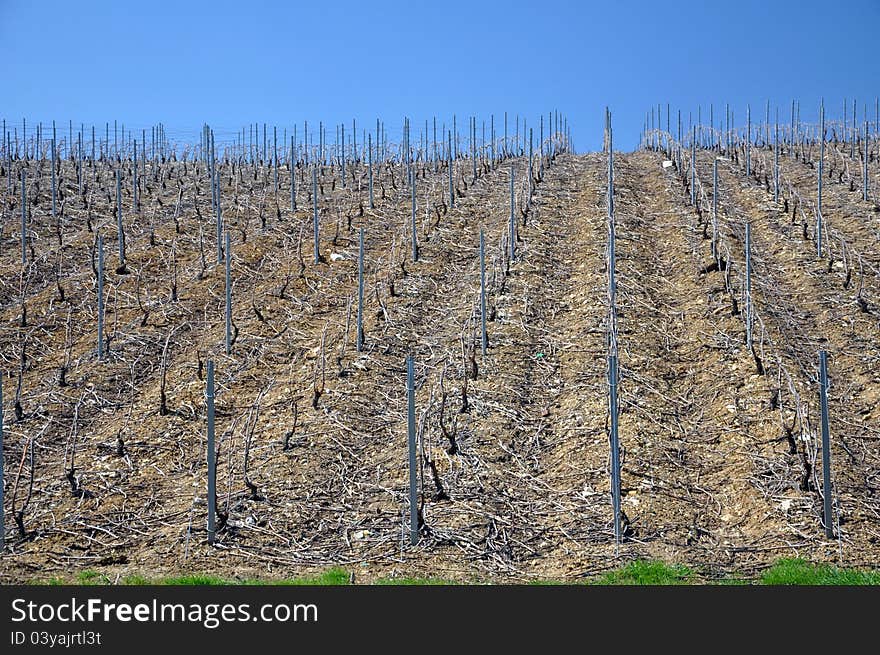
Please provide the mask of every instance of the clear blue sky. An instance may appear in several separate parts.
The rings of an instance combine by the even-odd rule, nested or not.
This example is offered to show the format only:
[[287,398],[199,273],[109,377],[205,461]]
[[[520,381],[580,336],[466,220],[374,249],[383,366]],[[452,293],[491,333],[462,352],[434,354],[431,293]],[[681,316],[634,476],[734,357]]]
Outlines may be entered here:
[[747,102],[762,116],[765,101],[780,105],[780,115],[786,118],[792,97],[801,100],[802,121],[814,118],[820,95],[825,97],[831,114],[841,114],[844,97],[872,107],[880,88],[880,56],[877,49],[880,0],[849,0],[845,2],[735,0],[726,2],[657,0],[459,2],[310,0],[306,2],[121,0],[64,1],[0,0],[0,116],[13,120],[103,123],[115,119],[137,128],[163,121],[173,136],[189,129],[195,138],[203,121],[230,133],[251,121],[283,126],[357,121],[368,125],[381,116],[393,136],[408,114],[416,127],[433,115],[448,122],[456,112],[463,132],[469,115],[516,113],[534,118],[555,108],[567,114],[578,151],[600,148],[605,104],[614,112],[616,147],[635,148],[645,111],[660,101],[687,110],[730,102],[743,119]]

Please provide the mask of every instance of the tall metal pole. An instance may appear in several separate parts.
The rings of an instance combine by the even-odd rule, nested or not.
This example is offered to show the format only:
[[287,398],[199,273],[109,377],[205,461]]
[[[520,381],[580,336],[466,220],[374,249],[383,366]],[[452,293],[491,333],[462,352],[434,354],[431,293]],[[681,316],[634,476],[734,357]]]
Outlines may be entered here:
[[819,135],[820,145],[820,150],[818,166],[817,186],[817,255],[820,259],[822,255],[822,195],[825,145],[825,137],[824,101],[820,105],[820,131]]
[[774,125],[774,202],[778,202],[779,198],[779,138],[778,115],[778,108],[777,111],[777,119]]
[[295,149],[295,137],[291,135],[291,142],[289,162],[288,162],[290,173],[290,208],[291,212],[295,212],[297,208],[296,203],[296,172]]
[[868,122],[866,119],[864,129],[863,158],[863,200],[868,201],[868,192],[869,188],[868,171],[869,144]]
[[317,167],[313,165],[312,172],[312,185],[313,207],[313,227],[314,249],[314,263],[318,264],[320,260],[319,241],[319,225],[318,208],[317,185]]
[[206,397],[207,405],[207,450],[206,454],[208,469],[207,492],[207,539],[209,544],[213,545],[215,541],[216,488],[216,462],[215,439],[215,415],[214,400],[215,396],[214,379],[214,362],[210,358],[206,363],[207,371]]
[[370,209],[374,209],[373,177],[373,169],[372,146],[372,136],[370,132],[368,135],[368,166],[369,188],[369,205]]
[[98,332],[97,339],[97,351],[98,359],[102,360],[104,355],[103,348],[104,292],[103,294],[104,271],[104,259],[103,236],[98,236],[97,249],[98,249],[97,258],[97,302],[98,306],[97,317],[97,328]]
[[712,242],[711,246],[713,258],[715,259],[716,263],[720,265],[717,242],[718,228],[718,161],[717,157],[713,161],[713,191],[712,208],[713,226]]
[[487,354],[487,345],[488,340],[487,336],[486,315],[487,310],[486,293],[485,253],[485,238],[483,229],[481,226],[479,238],[480,287],[481,325],[481,347],[483,357]]
[[418,245],[417,236],[416,213],[417,208],[416,199],[416,188],[415,169],[413,168],[410,173],[411,207],[411,240],[412,260],[414,263],[418,261]]
[[5,550],[5,525],[4,502],[4,468],[3,443],[4,439],[3,430],[3,413],[2,390],[2,378],[0,378],[0,551]]
[[453,176],[454,163],[455,159],[453,156],[453,143],[452,132],[448,132],[449,147],[448,158],[448,183],[449,191],[450,209],[455,207]]
[[745,224],[745,247],[746,269],[746,286],[745,290],[746,318],[746,343],[748,351],[752,351],[752,307],[751,284],[751,230],[750,221]]
[[747,107],[747,125],[746,146],[746,150],[745,154],[746,158],[746,177],[750,176],[751,172],[750,149],[751,151],[751,131],[750,108],[750,104]]
[[830,441],[827,390],[828,386],[827,373],[827,351],[819,351],[820,375],[820,395],[822,442],[823,478],[824,510],[823,514],[826,537],[831,538],[835,537],[832,521],[832,498]]
[[619,450],[617,377],[618,365],[616,354],[610,354],[608,358],[609,374],[609,393],[610,427],[611,473],[612,495],[612,502],[614,518],[614,526],[615,542],[618,546],[621,541],[621,524],[620,471]]
[[26,182],[26,170],[22,167],[21,174],[21,256],[22,266],[27,265],[27,205]]
[[416,437],[415,399],[413,358],[410,354],[407,358],[407,368],[408,434],[409,470],[410,539],[411,545],[417,545],[419,535],[417,497]]
[[356,348],[357,352],[362,352],[363,346],[363,316],[364,294],[364,228],[360,228],[359,235],[358,270],[358,292]]
[[516,238],[515,204],[514,190],[515,172],[513,165],[511,165],[510,170],[509,192],[510,198],[509,232],[510,243],[509,244],[509,250],[510,260],[514,262],[516,252],[515,248]]
[[225,235],[225,304],[226,308],[225,315],[225,351],[227,355],[231,354],[232,315],[232,298],[231,275],[231,251],[230,234],[228,230]]

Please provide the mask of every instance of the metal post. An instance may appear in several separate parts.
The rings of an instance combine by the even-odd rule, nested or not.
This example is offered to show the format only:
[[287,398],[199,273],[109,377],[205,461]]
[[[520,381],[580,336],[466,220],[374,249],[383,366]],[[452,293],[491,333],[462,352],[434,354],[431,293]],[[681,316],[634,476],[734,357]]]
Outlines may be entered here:
[[2,378],[0,378],[0,551],[5,550],[5,526],[4,503],[4,474],[3,437],[3,415],[2,392]]
[[117,240],[118,246],[119,270],[124,272],[125,266],[125,243],[124,230],[122,218],[121,185],[121,174],[118,168],[116,172],[117,200],[117,230],[118,236]]
[[[57,207],[57,192],[56,169],[55,162],[56,164],[56,144],[54,135],[51,142],[51,150],[52,160],[51,173],[52,195],[52,216],[55,217],[57,212],[56,205]],[[9,175],[10,171],[7,171],[7,175]]]
[[481,347],[483,356],[487,355],[487,350],[488,340],[487,336],[486,315],[487,311],[486,292],[485,255],[485,240],[483,228],[481,226],[479,238],[480,285],[481,328]]
[[231,275],[231,258],[230,235],[228,230],[225,235],[225,282],[226,296],[225,303],[226,307],[225,318],[225,350],[227,355],[231,354],[232,313],[232,298]]
[[692,130],[691,153],[691,182],[690,186],[691,196],[691,202],[692,206],[696,207],[696,130],[696,126],[693,126]]
[[510,170],[509,192],[510,198],[510,213],[509,220],[510,242],[510,256],[511,262],[515,260],[516,225],[515,216],[515,196],[514,192],[515,172],[513,165],[511,165]]
[[868,122],[866,119],[865,124],[863,150],[863,200],[868,201],[868,192],[869,188],[868,171],[869,143]]
[[103,236],[98,236],[97,249],[98,249],[97,258],[97,300],[98,304],[97,323],[98,332],[97,349],[98,359],[102,360],[104,355],[103,348],[103,330],[104,308],[103,290],[104,264]]
[[823,515],[826,538],[835,538],[832,522],[832,497],[831,474],[831,462],[827,390],[828,386],[827,373],[827,352],[823,350],[819,352],[820,374],[820,394],[821,416],[822,444],[824,509]]
[[312,185],[313,207],[313,226],[314,248],[314,263],[318,264],[320,260],[319,241],[319,223],[318,210],[317,187],[317,167],[313,165],[312,172]]
[[450,209],[454,208],[455,204],[453,180],[454,157],[453,156],[453,143],[452,132],[448,132],[449,145],[448,160],[448,181],[449,189]]
[[296,163],[294,153],[295,148],[294,141],[295,137],[291,135],[291,142],[289,162],[288,162],[290,174],[290,204],[291,212],[295,212],[297,208],[296,205]]
[[817,255],[820,259],[822,255],[822,193],[823,179],[824,161],[825,141],[824,137],[825,133],[824,102],[820,103],[820,132],[819,136],[820,144],[820,150],[818,166],[817,185]]
[[418,261],[418,245],[417,238],[416,215],[416,211],[417,207],[416,202],[416,189],[415,170],[411,169],[410,175],[411,203],[411,240],[412,260],[414,263]]
[[748,351],[752,351],[752,308],[751,285],[751,230],[750,221],[745,224],[745,248],[746,270],[746,286],[745,291],[746,313],[746,343]]
[[778,117],[778,108],[777,111],[777,119],[774,125],[774,202],[778,202],[779,198],[779,140]]
[[214,379],[214,360],[208,359],[206,365],[207,387],[206,391],[207,413],[207,450],[206,454],[208,469],[207,492],[207,539],[209,544],[213,545],[215,541],[216,488],[216,462],[215,439],[215,415],[214,400],[215,396]]
[[374,209],[373,177],[372,147],[372,138],[371,133],[368,136],[368,166],[369,188],[369,205],[370,209]]
[[132,209],[134,213],[138,211],[138,179],[137,156],[137,142],[135,139],[133,146],[134,147],[133,154],[133,177],[132,181],[133,201]]
[[362,352],[364,336],[363,329],[364,280],[364,228],[360,228],[359,235],[358,272],[358,294],[357,323],[356,348],[357,352]]
[[711,249],[713,257],[718,264],[720,269],[720,264],[717,246],[718,220],[717,210],[718,206],[718,158],[713,159],[713,195],[712,206],[713,228]]
[[609,376],[610,445],[611,455],[611,483],[614,531],[616,546],[621,543],[621,525],[620,520],[621,516],[620,481],[619,443],[618,426],[618,415],[617,378],[618,366],[616,354],[608,354]]
[[26,249],[27,243],[27,206],[26,183],[26,170],[22,167],[21,174],[21,252],[22,266],[25,266],[27,262],[27,253]]
[[345,173],[345,157],[346,159],[345,150],[345,125],[343,122],[341,125],[341,184],[342,188],[346,188]]
[[410,538],[412,546],[417,544],[419,534],[417,500],[416,438],[415,395],[413,358],[410,354],[407,358],[407,387],[408,409],[408,423],[407,427],[408,435],[409,467],[409,494],[410,516]]
[[[222,225],[222,219],[221,198],[219,176],[214,172],[212,167],[212,177],[215,195],[216,225],[217,257],[217,264],[223,262]],[[213,146],[212,153],[213,155]]]
[[751,148],[751,131],[750,108],[750,104],[747,107],[747,127],[746,150],[745,154],[746,156],[746,177],[750,176],[751,172],[750,152]]

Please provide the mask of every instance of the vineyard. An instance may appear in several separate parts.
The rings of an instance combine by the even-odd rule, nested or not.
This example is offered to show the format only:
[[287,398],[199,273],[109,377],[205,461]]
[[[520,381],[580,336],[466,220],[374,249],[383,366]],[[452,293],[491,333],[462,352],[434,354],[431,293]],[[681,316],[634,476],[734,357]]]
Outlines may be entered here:
[[94,568],[113,576],[203,571],[230,576],[279,577],[342,564],[364,578],[415,574],[461,580],[576,579],[639,557],[686,563],[720,574],[756,572],[783,556],[880,567],[880,144],[877,121],[800,122],[733,121],[732,113],[683,126],[666,107],[655,108],[636,152],[615,152],[609,114],[603,152],[575,154],[567,121],[555,112],[531,122],[471,119],[469,126],[404,122],[398,144],[390,143],[384,125],[327,128],[249,126],[219,144],[208,125],[189,144],[171,142],[161,124],[142,132],[4,125],[0,169],[0,353],[2,360],[3,545],[0,582],[23,582]]

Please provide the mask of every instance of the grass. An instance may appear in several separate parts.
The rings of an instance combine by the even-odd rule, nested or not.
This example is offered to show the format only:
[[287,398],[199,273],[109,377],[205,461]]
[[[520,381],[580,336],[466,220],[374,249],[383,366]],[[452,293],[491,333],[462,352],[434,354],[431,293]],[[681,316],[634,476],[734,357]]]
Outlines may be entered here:
[[761,583],[767,585],[880,585],[880,571],[866,571],[855,569],[842,569],[826,564],[814,564],[801,559],[784,559],[777,562],[761,576]]
[[[754,581],[735,576],[709,580],[708,584],[721,585],[880,585],[880,570],[864,570],[849,568],[839,568],[829,564],[815,564],[802,559],[781,559]],[[201,574],[194,574],[161,578],[150,578],[137,574],[129,575],[118,580],[119,584],[130,585],[211,586],[230,585],[298,585],[343,586],[351,584],[351,574],[343,568],[331,568],[314,575],[287,579],[233,579]],[[690,585],[707,583],[706,578],[684,565],[672,565],[659,561],[636,560],[619,569],[611,571],[582,583],[596,585]],[[87,585],[108,585],[116,582],[97,570],[87,569],[77,573],[73,581],[55,577],[34,583],[52,585],[72,584]],[[428,586],[461,584],[454,581],[437,578],[404,577],[378,579],[371,584],[395,586]],[[535,580],[528,583],[535,586],[568,584],[557,580]]]
[[688,584],[694,576],[693,572],[688,567],[677,565],[668,565],[659,561],[643,561],[639,560],[630,563],[621,569],[606,573],[597,580],[595,584],[606,585],[675,585]]
[[383,578],[374,582],[375,585],[398,586],[426,586],[449,585],[459,584],[457,582],[436,578]]

